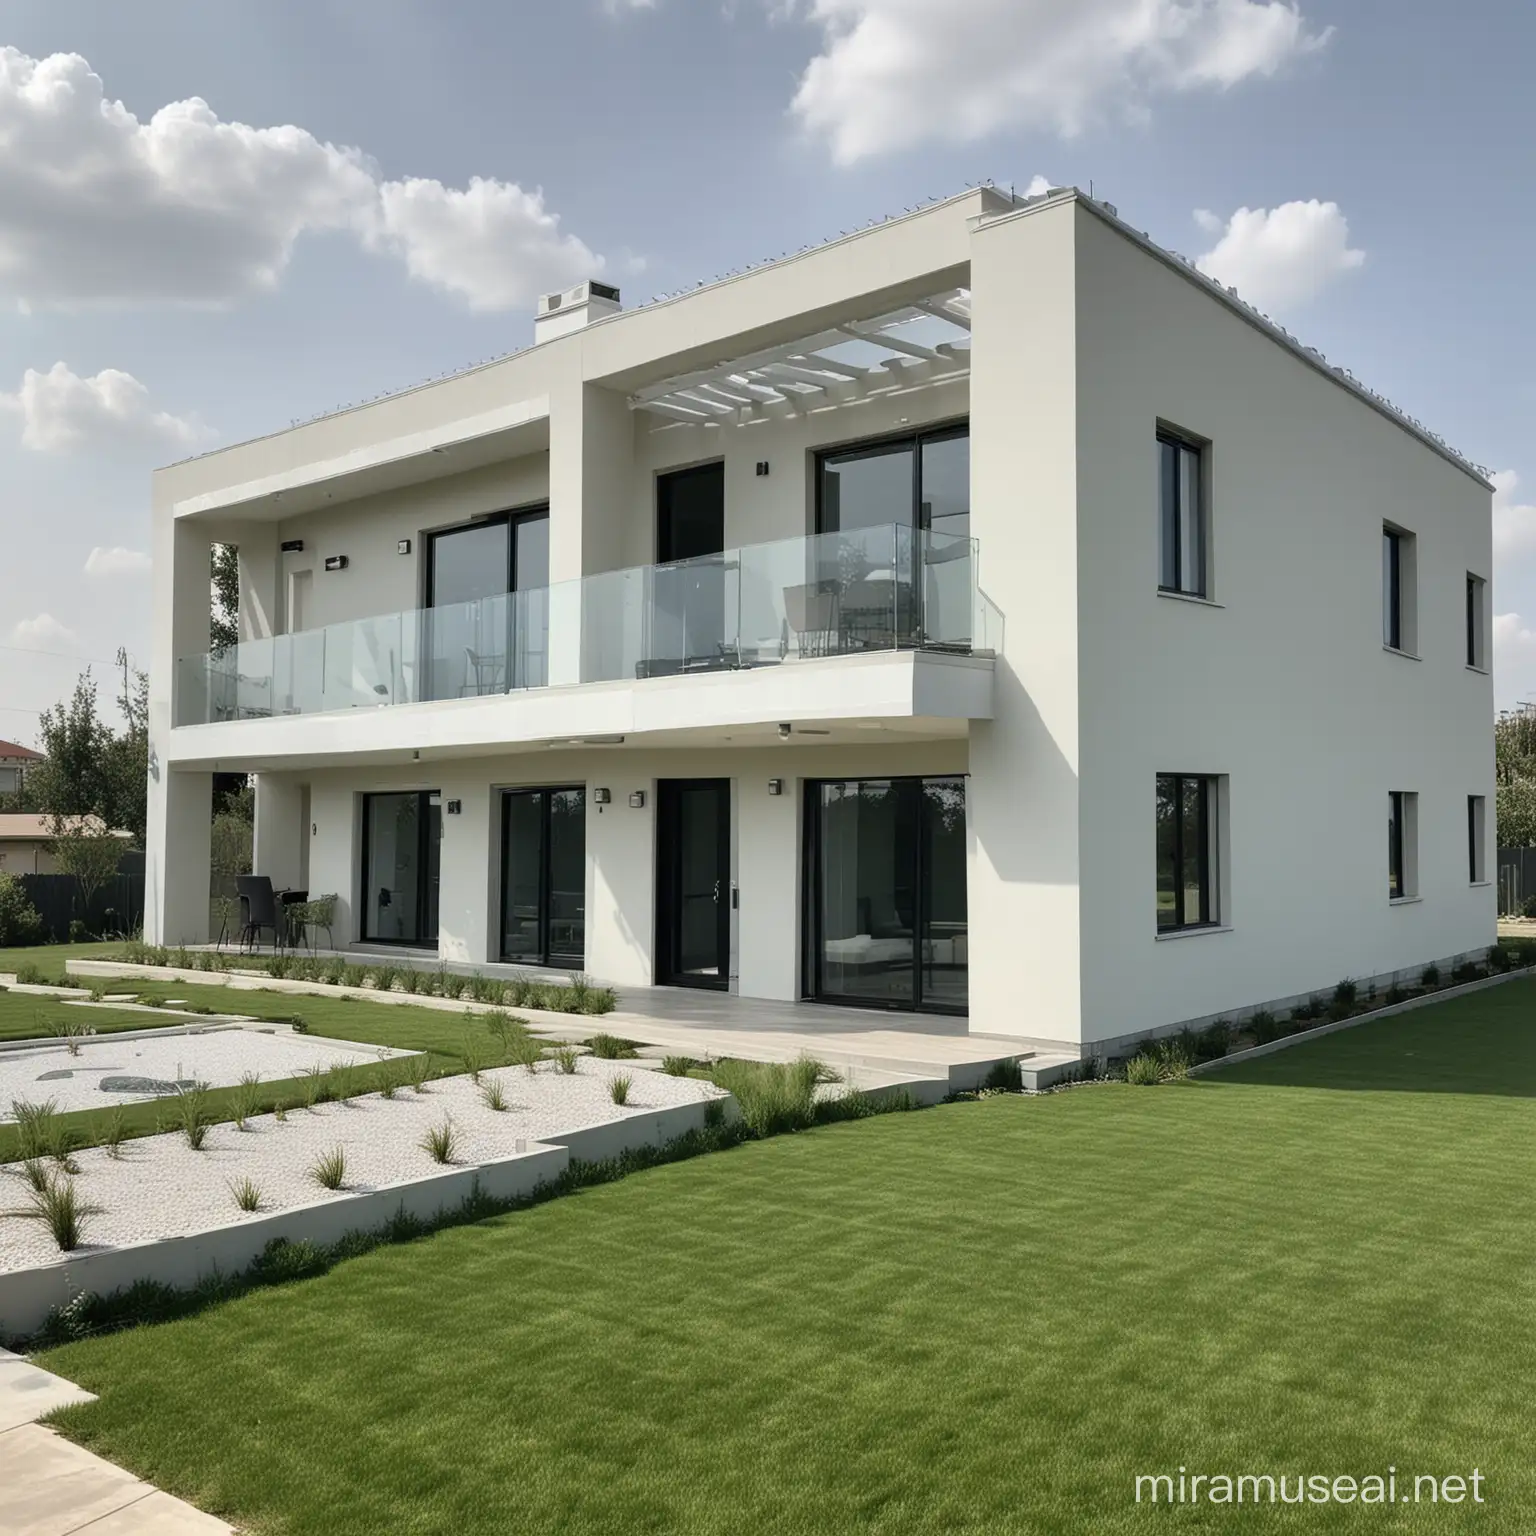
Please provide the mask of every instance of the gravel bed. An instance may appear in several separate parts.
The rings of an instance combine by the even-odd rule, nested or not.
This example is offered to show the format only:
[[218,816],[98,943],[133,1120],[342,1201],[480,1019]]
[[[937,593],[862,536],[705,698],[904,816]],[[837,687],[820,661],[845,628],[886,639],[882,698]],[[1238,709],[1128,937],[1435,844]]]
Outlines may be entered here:
[[[406,1087],[388,1101],[373,1093],[342,1104],[290,1109],[282,1122],[270,1114],[250,1119],[243,1131],[228,1123],[211,1127],[202,1151],[192,1151],[180,1134],[168,1133],[124,1142],[119,1161],[98,1147],[74,1154],[81,1197],[103,1210],[86,1221],[83,1254],[104,1247],[192,1233],[249,1218],[236,1205],[229,1183],[249,1176],[262,1191],[260,1215],[447,1172],[420,1144],[428,1131],[450,1119],[458,1136],[452,1166],[464,1167],[512,1156],[519,1138],[529,1143],[592,1125],[725,1095],[704,1081],[633,1070],[633,1063],[582,1057],[572,1075],[545,1061],[534,1074],[519,1066],[481,1072],[481,1082],[500,1081],[509,1107],[501,1113],[490,1110],[468,1075],[432,1080],[422,1095]],[[20,1164],[0,1165],[0,1273],[53,1262],[61,1258],[45,1222],[13,1214],[29,1205],[29,1189]],[[327,1192],[308,1176],[318,1157],[340,1146],[348,1162],[343,1190]],[[628,1105],[613,1103],[608,1082],[622,1073],[633,1077]]]
[[0,1053],[0,1124],[13,1119],[13,1100],[40,1102],[53,1099],[61,1112],[141,1102],[161,1094],[102,1089],[104,1078],[151,1079],[166,1083],[193,1079],[213,1087],[234,1085],[248,1072],[259,1072],[264,1081],[288,1080],[313,1065],[361,1065],[412,1053],[296,1033],[255,1026],[212,1028],[193,1033],[171,1032],[124,1040],[112,1034],[83,1038],[78,1055],[71,1055],[61,1042]]

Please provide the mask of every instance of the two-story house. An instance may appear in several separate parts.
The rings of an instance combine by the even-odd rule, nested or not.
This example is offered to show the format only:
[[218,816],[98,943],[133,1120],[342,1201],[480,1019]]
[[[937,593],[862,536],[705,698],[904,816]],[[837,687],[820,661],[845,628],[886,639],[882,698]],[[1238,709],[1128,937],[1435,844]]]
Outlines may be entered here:
[[[256,774],[256,865],[279,885],[339,894],[337,945],[398,947],[455,961],[583,969],[622,988],[672,985],[969,1017],[971,1030],[1100,1043],[1474,951],[1493,940],[1489,481],[1441,441],[1093,200],[1070,188],[1027,200],[984,187],[635,311],[598,282],[541,301],[533,346],[492,364],[162,470],[154,480],[155,576],[148,935],[173,943],[207,937],[209,783],[215,770]],[[241,645],[208,655],[208,559],[214,540],[239,546]]]

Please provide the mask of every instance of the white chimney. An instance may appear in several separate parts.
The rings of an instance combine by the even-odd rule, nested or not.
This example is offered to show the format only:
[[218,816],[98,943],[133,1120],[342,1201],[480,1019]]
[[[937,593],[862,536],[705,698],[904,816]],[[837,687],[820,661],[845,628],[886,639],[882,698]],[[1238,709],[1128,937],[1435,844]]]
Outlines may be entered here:
[[541,296],[538,301],[534,330],[535,343],[540,343],[574,331],[599,318],[619,312],[622,308],[619,288],[589,279],[565,291]]

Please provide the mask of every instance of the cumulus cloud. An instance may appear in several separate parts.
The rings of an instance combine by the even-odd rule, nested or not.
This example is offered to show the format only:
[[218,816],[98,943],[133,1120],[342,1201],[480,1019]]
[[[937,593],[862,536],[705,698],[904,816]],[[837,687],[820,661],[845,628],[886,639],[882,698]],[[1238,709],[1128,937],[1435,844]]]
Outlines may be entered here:
[[1196,211],[1195,220],[1206,234],[1218,237],[1214,246],[1197,259],[1199,268],[1262,310],[1277,314],[1303,306],[1336,280],[1363,266],[1367,253],[1350,246],[1347,220],[1336,203],[1313,200],[1288,202],[1272,209],[1240,207],[1226,222],[1206,210]]
[[45,611],[32,618],[18,621],[11,630],[11,644],[29,650],[76,650],[80,643],[78,634]]
[[145,576],[151,571],[151,560],[148,554],[119,546],[111,547],[95,546],[89,553],[83,567],[84,574],[93,578],[106,579],[135,578]]
[[197,421],[153,408],[147,388],[131,374],[107,368],[90,377],[81,377],[60,360],[46,373],[27,369],[18,392],[0,395],[0,412],[20,417],[22,446],[36,451],[57,452],[83,447],[188,447],[208,435]]
[[482,179],[459,192],[432,181],[385,182],[361,150],[332,145],[293,125],[262,128],[223,120],[198,97],[165,105],[144,122],[108,96],[103,81],[78,54],[58,54],[39,60],[6,46],[0,49],[0,289],[25,306],[160,303],[224,304],[276,286],[300,235],[343,230],[403,257],[410,272],[485,309],[529,302],[539,290],[595,273],[603,263],[582,242],[561,233],[540,192]]
[[1493,473],[1490,478],[1495,489],[1493,499],[1493,549],[1496,560],[1503,561],[1520,558],[1536,550],[1536,506],[1517,502],[1518,477],[1513,470]]
[[821,48],[801,77],[791,110],[807,129],[829,140],[835,160],[843,164],[928,141],[966,143],[1007,128],[1051,129],[1068,137],[1111,114],[1141,113],[1157,94],[1229,88],[1251,77],[1272,75],[1289,61],[1324,47],[1332,30],[1312,31],[1293,0],[948,0],[778,0],[779,10],[803,17],[821,30]]

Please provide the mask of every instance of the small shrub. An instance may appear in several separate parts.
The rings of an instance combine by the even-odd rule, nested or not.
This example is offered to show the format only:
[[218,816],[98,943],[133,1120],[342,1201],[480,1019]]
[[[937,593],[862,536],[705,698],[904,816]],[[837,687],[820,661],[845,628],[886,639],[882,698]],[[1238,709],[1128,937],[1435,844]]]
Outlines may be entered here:
[[1294,1021],[1310,1022],[1322,1017],[1326,1010],[1326,1006],[1320,997],[1312,996],[1292,1006],[1289,1017]]
[[333,957],[327,961],[319,978],[321,982],[327,985],[340,985],[345,981],[348,970],[348,964],[339,957]]
[[428,1130],[420,1142],[421,1147],[439,1164],[447,1164],[453,1161],[457,1143],[456,1131],[451,1120],[446,1118],[442,1123]]
[[1441,974],[1438,965],[1430,964],[1423,968],[1420,979],[1421,986],[1426,989],[1433,989],[1439,987],[1441,980]]
[[190,1149],[196,1151],[203,1151],[210,1124],[207,1089],[200,1083],[191,1087],[179,1089],[170,1105],[172,1124],[183,1134]]
[[1333,1005],[1337,1008],[1353,1008],[1359,997],[1359,987],[1356,981],[1349,978],[1345,978],[1335,985],[1332,996]]
[[611,1099],[617,1105],[622,1106],[627,1103],[632,1084],[632,1076],[628,1074],[620,1074],[610,1079],[608,1086]]
[[1020,1092],[1022,1088],[1022,1074],[1017,1058],[1008,1059],[994,1062],[989,1068],[980,1086],[985,1092]]
[[689,1076],[695,1065],[694,1059],[686,1056],[669,1054],[664,1057],[662,1063],[662,1070],[665,1074],[680,1077]]
[[1406,1001],[1410,994],[1394,984],[1385,992],[1383,1000],[1385,1005],[1392,1005]]
[[705,1102],[704,1121],[707,1129],[717,1129],[725,1124],[726,1102],[723,1098],[713,1098]]
[[288,1108],[288,1100],[280,1098],[275,1102],[273,1112],[275,1121],[279,1123],[286,1123]]
[[399,973],[398,968],[392,965],[385,965],[375,968],[372,973],[373,985],[375,990],[386,993],[393,992]]
[[836,1074],[814,1058],[803,1056],[791,1064],[763,1063],[727,1059],[716,1063],[711,1072],[712,1081],[735,1096],[745,1125],[752,1134],[762,1137],[813,1125],[816,1112],[816,1089],[819,1084],[836,1080]]
[[439,981],[441,995],[446,998],[456,1000],[462,997],[467,985],[467,979],[443,968]]
[[421,989],[424,978],[419,971],[413,967],[408,967],[403,969],[399,979],[403,990],[408,994],[417,994]]
[[[18,966],[15,973],[17,984],[32,986],[53,984],[37,964],[30,962],[25,962]],[[15,877],[0,876],[0,879]]]
[[34,1188],[31,1194],[32,1209],[11,1214],[39,1219],[45,1222],[61,1252],[71,1252],[80,1246],[85,1222],[89,1217],[103,1213],[103,1208],[86,1202],[80,1195],[73,1178],[61,1175],[47,1180],[43,1188]]
[[19,1150],[23,1160],[58,1156],[61,1151],[67,1154],[68,1149],[58,1116],[56,1097],[38,1102],[15,1098],[11,1105],[12,1116],[16,1123]]
[[1229,1020],[1218,1019],[1191,1037],[1190,1052],[1192,1060],[1199,1062],[1221,1059],[1230,1051],[1233,1031]]
[[467,992],[472,1001],[483,1004],[493,1001],[493,992],[499,993],[499,985],[476,970],[468,979]]
[[229,1182],[230,1192],[238,1208],[245,1212],[255,1212],[260,1209],[262,1202],[262,1194],[258,1185],[247,1175]]
[[528,976],[516,976],[504,984],[503,1000],[506,1005],[513,1007],[530,1007],[530,1000],[534,994],[534,985]]
[[328,1067],[326,1073],[326,1089],[328,1097],[338,1103],[348,1104],[356,1091],[356,1070],[353,1065],[342,1061],[333,1061]]
[[552,1054],[559,1073],[565,1075],[574,1075],[577,1071],[577,1066],[580,1054],[575,1047],[567,1044],[559,1046]]
[[343,1147],[337,1146],[320,1156],[308,1170],[308,1177],[315,1183],[328,1190],[338,1190],[343,1187],[346,1173],[346,1157]]
[[426,1083],[431,1074],[430,1057],[423,1051],[406,1058],[403,1070],[406,1080],[418,1095],[426,1092]]
[[259,1072],[251,1071],[242,1074],[237,1088],[233,1096],[232,1113],[235,1125],[242,1130],[247,1129],[247,1120],[256,1113],[259,1102],[261,1076]]
[[264,1283],[277,1283],[306,1277],[320,1272],[325,1266],[325,1256],[318,1247],[307,1240],[295,1240],[279,1237],[270,1241],[253,1267]]
[[20,879],[12,873],[0,873],[0,947],[21,947],[43,942],[43,924],[40,916],[28,898]]
[[481,1073],[486,1063],[484,1055],[476,1041],[467,1032],[463,1039],[460,1051],[461,1059],[472,1083],[479,1085]]
[[313,1110],[320,1099],[325,1077],[325,1069],[318,1063],[313,1063],[298,1074],[298,1081],[300,1085],[300,1097],[304,1107]]
[[1483,968],[1473,961],[1465,960],[1458,964],[1452,972],[1451,979],[1454,984],[1463,984],[1480,979],[1484,976]]
[[500,1080],[492,1078],[487,1080],[481,1087],[481,1094],[487,1108],[495,1112],[506,1112],[508,1105],[504,1088]]
[[635,1043],[607,1033],[598,1033],[588,1039],[586,1043],[592,1055],[600,1059],[633,1059],[637,1053]]
[[401,1085],[401,1071],[397,1065],[391,1063],[383,1069],[380,1077],[378,1091],[381,1098],[387,1100],[393,1100],[396,1096]]
[[46,1162],[39,1157],[26,1158],[22,1163],[23,1176],[33,1192],[40,1192],[46,1189],[52,1176]]
[[123,1141],[127,1138],[126,1115],[124,1105],[118,1104],[109,1111],[101,1140],[110,1158],[117,1160],[121,1158]]
[[267,971],[270,976],[277,979],[285,979],[289,977],[295,962],[291,957],[285,954],[280,954],[272,956],[267,963]]
[[1155,1055],[1148,1052],[1142,1052],[1126,1061],[1126,1080],[1128,1084],[1139,1085],[1154,1085],[1163,1081],[1160,1064]]
[[1508,971],[1516,961],[1508,948],[1500,944],[1496,944],[1487,950],[1486,961],[1488,969],[1492,972],[1501,974]]

